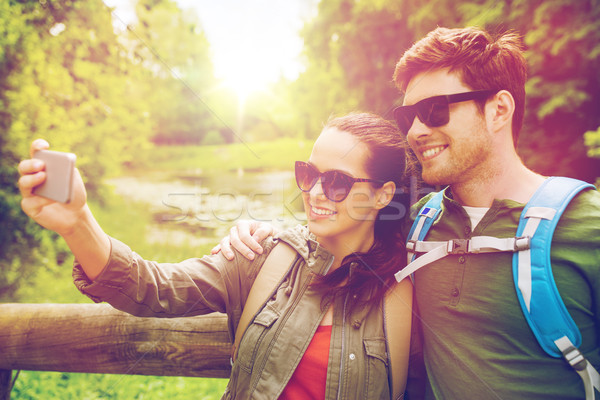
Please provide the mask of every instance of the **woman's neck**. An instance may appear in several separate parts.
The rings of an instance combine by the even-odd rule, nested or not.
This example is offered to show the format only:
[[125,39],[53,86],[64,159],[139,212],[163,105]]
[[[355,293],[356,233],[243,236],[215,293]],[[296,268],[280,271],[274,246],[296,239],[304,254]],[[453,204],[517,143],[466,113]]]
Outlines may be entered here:
[[331,238],[327,237],[323,238],[317,238],[318,243],[334,256],[334,261],[329,271],[333,271],[341,266],[342,260],[347,256],[353,253],[366,253],[372,246],[374,242],[374,231],[372,226],[368,231],[362,232],[358,231],[354,231],[349,235],[340,235]]

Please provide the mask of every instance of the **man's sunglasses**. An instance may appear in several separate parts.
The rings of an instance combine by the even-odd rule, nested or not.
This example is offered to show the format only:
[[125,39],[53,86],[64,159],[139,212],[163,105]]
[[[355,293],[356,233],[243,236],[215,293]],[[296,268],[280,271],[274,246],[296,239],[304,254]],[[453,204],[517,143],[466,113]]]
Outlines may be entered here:
[[295,172],[296,182],[301,191],[305,192],[309,192],[320,179],[323,192],[328,199],[334,202],[341,202],[347,197],[352,187],[355,182],[373,182],[381,184],[386,183],[383,181],[368,179],[354,178],[342,172],[333,170],[327,171],[322,173],[312,165],[301,161],[295,161]]
[[406,135],[411,127],[416,115],[422,123],[429,127],[439,127],[449,123],[449,104],[460,102],[485,99],[498,91],[491,90],[480,90],[448,95],[442,95],[430,97],[422,100],[413,105],[407,106],[401,106],[394,109],[394,117],[401,132]]

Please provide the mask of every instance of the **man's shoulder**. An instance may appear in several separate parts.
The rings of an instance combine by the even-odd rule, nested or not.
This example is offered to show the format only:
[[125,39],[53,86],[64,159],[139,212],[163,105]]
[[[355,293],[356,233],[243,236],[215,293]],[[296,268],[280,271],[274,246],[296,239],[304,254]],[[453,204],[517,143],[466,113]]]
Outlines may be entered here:
[[585,189],[572,199],[565,211],[561,219],[570,220],[575,220],[583,222],[594,223],[598,224],[600,220],[600,192],[596,189],[591,188],[589,189]]
[[583,204],[581,205],[586,205],[596,207],[600,207],[600,191],[596,188],[589,188],[582,191],[579,195],[575,197],[574,201]]
[[558,221],[553,237],[553,249],[563,243],[569,246],[580,250],[589,246],[597,248],[600,241],[600,191],[591,188],[584,190],[576,195],[568,204],[564,212]]

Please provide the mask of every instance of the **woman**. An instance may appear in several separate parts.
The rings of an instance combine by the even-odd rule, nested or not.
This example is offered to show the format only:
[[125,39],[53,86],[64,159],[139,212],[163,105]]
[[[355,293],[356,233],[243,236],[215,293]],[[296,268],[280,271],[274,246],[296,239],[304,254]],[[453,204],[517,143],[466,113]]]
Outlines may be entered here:
[[[405,261],[405,255],[398,251],[399,228],[404,209],[399,201],[399,189],[404,184],[406,165],[405,145],[394,124],[373,114],[349,114],[329,121],[316,141],[309,162],[296,162],[295,171],[308,219],[308,226],[286,230],[263,243],[264,253],[251,261],[239,256],[230,261],[220,254],[169,264],[146,261],[122,243],[104,233],[87,206],[85,189],[78,172],[75,178],[73,199],[69,204],[56,203],[32,194],[33,188],[45,180],[44,165],[36,160],[23,160],[19,166],[23,210],[43,226],[63,236],[76,258],[74,277],[79,290],[96,301],[107,301],[117,308],[135,315],[164,317],[191,316],[215,311],[227,313],[230,333],[233,337],[249,292],[257,274],[276,242],[283,241],[300,255],[286,279],[257,314],[241,340],[224,398],[332,399],[336,398],[385,399],[392,397],[388,351],[390,342],[386,336],[383,307],[385,293],[399,297],[405,306],[393,312],[404,323],[393,339],[402,348],[401,367],[394,371],[396,397],[401,397],[406,379],[409,348],[412,288],[408,281],[396,285],[392,275]],[[32,143],[32,151],[49,147],[43,140]]]

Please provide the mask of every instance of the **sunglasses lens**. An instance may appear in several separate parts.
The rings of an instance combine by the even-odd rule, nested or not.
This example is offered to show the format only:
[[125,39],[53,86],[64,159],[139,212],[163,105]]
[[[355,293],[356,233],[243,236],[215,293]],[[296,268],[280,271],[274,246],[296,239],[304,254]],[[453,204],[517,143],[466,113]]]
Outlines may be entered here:
[[394,117],[398,126],[398,127],[403,134],[407,134],[414,120],[415,114],[412,107],[408,106],[402,106],[404,107],[399,107],[395,109],[394,113]]
[[297,186],[304,192],[309,192],[320,178],[323,192],[328,199],[335,202],[341,202],[347,197],[353,185],[354,181],[351,177],[343,173],[336,171],[328,171],[321,174],[315,167],[305,162],[297,161],[295,164],[295,175]]
[[305,192],[310,191],[318,179],[319,175],[318,171],[315,168],[308,164],[303,162],[296,162],[295,167],[295,172],[296,182],[299,189]]
[[417,104],[417,114],[420,120],[426,125],[430,127],[437,127],[445,125],[449,122],[449,109],[447,100],[445,98],[435,97],[433,98],[427,99]]
[[326,197],[332,201],[337,202],[343,201],[348,195],[353,183],[352,179],[346,175],[336,171],[329,171],[324,173],[323,174],[321,180],[323,190]]

